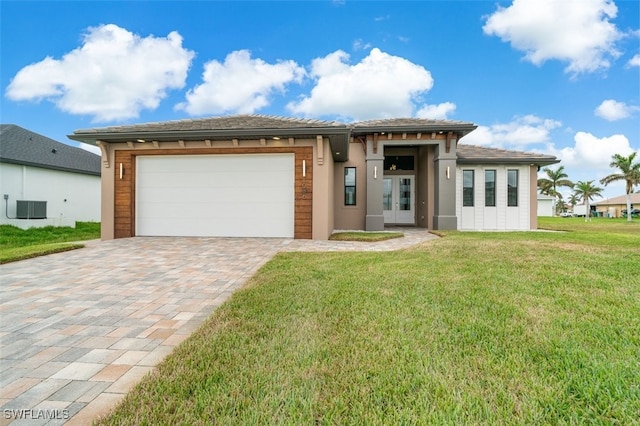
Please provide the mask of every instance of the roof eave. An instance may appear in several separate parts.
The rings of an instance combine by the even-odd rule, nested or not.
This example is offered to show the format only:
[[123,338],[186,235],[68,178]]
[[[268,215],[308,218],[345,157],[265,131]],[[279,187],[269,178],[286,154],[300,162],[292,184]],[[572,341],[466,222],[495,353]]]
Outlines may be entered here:
[[115,143],[139,139],[163,141],[174,141],[179,139],[186,140],[202,140],[210,138],[238,138],[257,137],[255,138],[276,136],[291,137],[301,137],[321,135],[325,136],[334,135],[348,135],[350,130],[346,127],[320,127],[298,128],[294,127],[288,128],[265,128],[205,130],[183,130],[161,131],[146,131],[142,130],[138,131],[116,132],[89,132],[77,131],[68,136],[70,139],[96,145],[96,141],[111,142]]
[[0,163],[12,164],[16,165],[25,166],[43,169],[53,170],[74,173],[97,176],[101,176],[101,171],[95,171],[68,167],[51,165],[20,160],[16,160],[5,158],[0,158]]
[[467,124],[453,123],[449,124],[445,123],[433,123],[435,124],[417,125],[395,126],[376,125],[374,126],[356,126],[352,128],[352,134],[356,135],[363,134],[386,132],[402,132],[411,133],[420,132],[424,133],[435,132],[447,132],[451,131],[457,133],[462,137],[468,134],[477,128],[477,125],[471,124]]
[[545,166],[559,163],[561,160],[554,158],[530,158],[514,159],[506,158],[502,159],[492,158],[462,158],[458,157],[457,164],[503,164],[524,165],[528,165]]

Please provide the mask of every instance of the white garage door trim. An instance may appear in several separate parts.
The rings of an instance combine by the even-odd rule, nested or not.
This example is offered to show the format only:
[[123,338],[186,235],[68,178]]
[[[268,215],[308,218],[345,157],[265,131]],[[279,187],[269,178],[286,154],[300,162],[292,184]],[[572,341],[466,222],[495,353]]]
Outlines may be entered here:
[[210,236],[233,237],[277,237],[294,238],[294,153],[278,154],[175,155],[136,156],[136,236]]

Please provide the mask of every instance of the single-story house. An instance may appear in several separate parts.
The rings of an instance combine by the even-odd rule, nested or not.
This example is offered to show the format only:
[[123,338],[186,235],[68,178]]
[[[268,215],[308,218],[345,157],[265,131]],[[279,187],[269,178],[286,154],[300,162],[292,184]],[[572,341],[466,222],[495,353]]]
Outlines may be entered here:
[[59,142],[12,124],[1,124],[0,129],[0,190],[4,203],[0,224],[9,224],[25,229],[32,227],[55,226],[75,226],[75,221],[100,221],[101,209],[100,203],[101,175],[101,165],[100,156],[82,149]]
[[436,230],[458,229],[481,230],[529,230],[537,228],[537,172],[539,167],[559,162],[552,156],[465,145],[460,139],[478,127],[470,122],[422,119],[382,119],[345,124],[340,122],[257,115],[236,115],[76,130],[69,138],[98,146],[102,149],[102,239],[138,236],[237,236],[327,239],[334,230],[382,230],[391,225],[415,226]]
[[[591,203],[592,205],[599,216],[608,217],[623,217],[622,211],[627,209],[627,197],[626,194],[619,196]],[[640,193],[630,193],[631,201],[631,210],[640,208]]]
[[554,216],[555,202],[555,197],[543,194],[537,194],[537,216],[548,217]]

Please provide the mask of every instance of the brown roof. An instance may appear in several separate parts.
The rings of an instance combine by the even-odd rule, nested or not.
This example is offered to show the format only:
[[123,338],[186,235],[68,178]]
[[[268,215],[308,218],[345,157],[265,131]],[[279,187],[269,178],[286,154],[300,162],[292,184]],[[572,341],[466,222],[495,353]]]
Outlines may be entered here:
[[116,126],[76,130],[73,134],[117,133],[148,132],[177,132],[207,130],[225,130],[254,129],[258,130],[304,128],[325,128],[329,127],[346,128],[345,124],[329,121],[260,115],[237,115],[192,119],[174,120],[168,121]]
[[476,127],[473,123],[469,122],[449,120],[440,120],[417,118],[391,118],[387,119],[377,119],[357,122],[353,123],[353,128],[368,127],[399,127],[432,126],[464,125],[472,127]]
[[412,132],[444,132],[452,131],[456,133],[461,137],[471,132],[477,127],[474,123],[468,122],[448,120],[441,120],[414,118],[392,118],[388,119],[378,119],[351,123],[353,134],[385,131]]
[[[614,197],[600,201],[591,203],[593,205],[626,205],[626,194],[620,196]],[[640,204],[640,193],[630,193],[631,199],[631,204]]]
[[461,143],[457,147],[457,162],[460,164],[468,164],[483,163],[487,164],[496,163],[525,164],[547,165],[557,163],[560,161],[554,156],[536,153],[518,151],[483,147]]
[[233,116],[226,116],[156,122],[75,130],[74,135],[85,134],[109,133],[156,132],[177,132],[207,130],[230,130],[247,129],[262,130],[308,128],[325,128],[329,127],[358,129],[367,128],[387,129],[392,128],[419,128],[426,127],[431,128],[435,126],[442,128],[461,126],[467,127],[470,131],[476,127],[473,123],[460,121],[402,118],[371,120],[353,123],[349,125],[334,121],[261,115],[237,115]]
[[[461,137],[473,131],[477,126],[470,122],[413,118],[395,118],[370,120],[346,124],[335,121],[330,121],[262,115],[237,115],[227,116],[157,122],[76,130],[69,138],[89,143],[101,140],[108,142],[119,142],[138,139],[173,140],[177,137],[185,140],[234,138],[247,138],[271,136],[285,136],[294,137],[321,134],[329,135],[333,144],[339,144],[341,149],[336,149],[346,155],[349,135],[377,132],[454,132]],[[499,163],[548,165],[560,162],[554,156],[458,144],[458,163]]]

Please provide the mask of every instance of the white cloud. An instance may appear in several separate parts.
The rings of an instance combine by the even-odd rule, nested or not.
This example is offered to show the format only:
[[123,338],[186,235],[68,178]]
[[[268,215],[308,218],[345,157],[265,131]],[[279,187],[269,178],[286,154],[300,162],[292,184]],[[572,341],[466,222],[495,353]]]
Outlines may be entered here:
[[629,61],[627,65],[630,67],[640,67],[640,54],[635,54]]
[[577,132],[574,137],[574,145],[557,150],[551,143],[547,148],[547,153],[555,156],[562,160],[562,164],[567,166],[568,168],[573,167],[589,171],[593,176],[591,179],[601,178],[605,173],[595,176],[595,172],[609,170],[609,164],[614,154],[628,155],[634,151],[627,137],[621,134],[617,134],[607,137],[599,138],[588,132]]
[[204,64],[203,83],[190,90],[186,96],[187,101],[176,105],[176,109],[182,109],[193,115],[208,114],[217,114],[230,112],[245,114],[252,113],[269,104],[269,96],[276,92],[284,92],[286,84],[292,82],[301,82],[305,74],[305,70],[293,61],[280,61],[274,64],[270,64],[260,59],[252,59],[249,50],[241,50],[232,52],[226,56],[224,63],[213,60]]
[[632,115],[636,111],[640,108],[626,105],[624,102],[619,102],[612,99],[609,99],[604,101],[595,109],[594,114],[599,117],[600,117],[609,121],[614,121],[626,118]]
[[549,142],[550,138],[550,131],[555,129],[561,126],[561,122],[554,120],[541,118],[534,115],[525,115],[527,116],[517,117],[509,123],[501,123],[488,126],[480,126],[464,138],[463,143],[484,146],[488,146],[500,148],[512,148],[523,149],[524,145],[539,144]]
[[506,42],[510,42],[512,47],[525,52],[525,58],[537,66],[548,60],[555,59],[568,62],[565,71],[572,74],[591,72],[609,68],[611,59],[617,58],[620,54],[615,45],[616,41],[625,36],[610,20],[617,16],[617,8],[612,0],[513,0],[512,5],[505,8],[499,7],[497,11],[488,17],[483,29],[486,35],[496,35]]
[[364,50],[369,49],[371,48],[371,44],[369,42],[365,42],[361,39],[356,39],[353,43],[353,49],[356,50]]
[[[539,151],[543,153],[556,156],[562,162],[549,167],[554,168],[563,165],[571,181],[594,181],[595,185],[603,187],[603,197],[608,198],[623,194],[625,190],[623,183],[614,183],[607,186],[599,184],[599,179],[617,171],[609,167],[613,154],[629,155],[634,149],[625,135],[619,134],[600,138],[590,133],[579,131],[573,137],[574,144],[557,150],[553,143],[549,143],[544,150]],[[567,198],[571,193],[571,189],[565,189],[562,194]],[[640,150],[636,151],[640,154]]]
[[194,53],[182,47],[182,37],[176,32],[171,32],[166,38],[150,36],[143,38],[113,24],[109,24],[88,29],[81,46],[66,54],[59,60],[48,57],[37,63],[26,66],[17,73],[7,88],[6,95],[11,100],[39,101],[46,98],[63,111],[74,114],[94,116],[94,121],[112,121],[137,117],[142,109],[155,109],[166,96],[168,90],[182,88]]
[[358,120],[393,117],[407,117],[412,115],[420,95],[431,89],[433,85],[433,78],[428,70],[403,58],[390,55],[375,48],[362,61],[354,65],[349,65],[349,55],[343,51],[339,50],[321,58],[313,59],[311,66],[311,75],[317,81],[309,96],[303,96],[299,101],[290,103],[286,106],[292,113],[310,116],[335,115]]
[[455,113],[456,105],[450,102],[445,102],[435,105],[425,105],[416,112],[416,117],[420,118],[439,119],[447,119],[449,114]]

